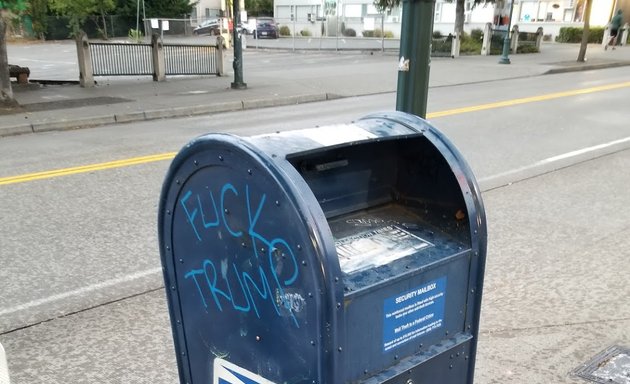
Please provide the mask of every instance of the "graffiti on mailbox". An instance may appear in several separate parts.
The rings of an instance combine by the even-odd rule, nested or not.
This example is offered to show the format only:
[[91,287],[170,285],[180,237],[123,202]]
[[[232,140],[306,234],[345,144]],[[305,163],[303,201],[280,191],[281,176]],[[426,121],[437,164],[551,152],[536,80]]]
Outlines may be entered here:
[[[294,251],[284,238],[280,237],[269,238],[259,232],[257,227],[262,218],[267,196],[264,192],[257,195],[246,185],[243,192],[230,183],[225,183],[217,194],[208,188],[204,188],[202,193],[190,189],[185,191],[179,201],[187,222],[199,242],[210,241],[210,233],[213,241],[218,237],[226,244],[225,236],[229,236],[240,244],[238,257],[241,263],[228,259],[232,254],[228,252],[226,247],[218,246],[209,247],[210,250],[218,250],[220,254],[206,255],[196,268],[188,270],[184,275],[185,279],[195,286],[204,307],[214,306],[218,311],[233,310],[248,313],[252,312],[261,319],[260,302],[271,302],[277,316],[290,316],[295,326],[299,327],[295,314],[304,308],[305,301],[302,295],[291,288],[297,280],[299,273],[298,265]],[[237,212],[245,212],[245,217],[238,217]],[[241,204],[239,208],[234,205]]]

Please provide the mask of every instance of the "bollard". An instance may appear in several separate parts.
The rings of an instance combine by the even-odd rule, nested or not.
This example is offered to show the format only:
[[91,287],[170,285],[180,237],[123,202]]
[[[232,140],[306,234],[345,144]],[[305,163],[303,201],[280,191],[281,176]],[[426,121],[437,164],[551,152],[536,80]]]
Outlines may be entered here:
[[511,32],[511,45],[510,49],[513,54],[517,53],[519,38],[519,29],[518,25],[514,25]]
[[461,33],[457,31],[453,37],[451,51],[451,58],[455,58],[460,56],[461,40]]
[[623,31],[621,35],[621,39],[620,43],[623,47],[624,46],[627,44],[629,32],[630,25],[627,22],[623,27]]
[[538,52],[540,52],[544,35],[543,28],[541,27],[539,27],[536,32],[536,48]]
[[491,46],[492,32],[492,24],[490,23],[486,23],[484,30],[483,41],[481,51],[481,55],[489,55],[490,53]]
[[607,25],[604,30],[603,38],[602,42],[602,46],[607,46],[610,39],[610,25]]
[[77,49],[78,61],[80,73],[80,86],[89,88],[95,85],[93,73],[91,55],[89,41],[85,32],[84,31],[80,31],[75,41]]
[[164,52],[162,41],[160,37],[156,32],[152,36],[151,44],[152,48],[153,74],[153,80],[156,81],[161,82],[166,80],[166,74]]
[[225,49],[224,50],[225,40],[223,36],[219,35],[216,40],[216,54],[217,72],[217,76],[222,76],[225,74],[224,71]]

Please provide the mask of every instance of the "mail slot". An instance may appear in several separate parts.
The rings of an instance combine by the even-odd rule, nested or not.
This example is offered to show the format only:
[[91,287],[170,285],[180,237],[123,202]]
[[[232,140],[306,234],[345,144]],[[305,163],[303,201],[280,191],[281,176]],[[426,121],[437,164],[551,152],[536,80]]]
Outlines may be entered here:
[[473,377],[486,249],[485,213],[476,180],[458,150],[436,129],[419,117],[399,112],[373,114],[353,123],[247,137],[213,133],[198,137],[185,146],[173,160],[163,185],[159,210],[159,243],[181,383],[328,383],[472,383]]

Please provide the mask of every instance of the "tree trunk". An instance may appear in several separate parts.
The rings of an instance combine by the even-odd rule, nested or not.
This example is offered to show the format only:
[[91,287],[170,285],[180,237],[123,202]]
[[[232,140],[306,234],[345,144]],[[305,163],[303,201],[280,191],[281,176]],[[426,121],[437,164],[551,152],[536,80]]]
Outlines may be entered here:
[[456,33],[460,32],[458,33],[462,34],[463,30],[465,15],[465,0],[457,0],[456,5],[456,13],[454,31]]
[[104,40],[108,40],[107,22],[106,21],[105,13],[102,9],[101,11],[101,18],[103,26],[103,36]]
[[6,45],[6,25],[1,15],[0,16],[0,106],[6,107],[7,106],[14,106],[17,104],[13,96],[9,73],[9,69]]
[[580,48],[577,60],[579,62],[585,62],[585,59],[588,42],[590,29],[590,17],[592,4],[593,0],[586,0],[586,3],[584,17],[584,23],[582,39]]

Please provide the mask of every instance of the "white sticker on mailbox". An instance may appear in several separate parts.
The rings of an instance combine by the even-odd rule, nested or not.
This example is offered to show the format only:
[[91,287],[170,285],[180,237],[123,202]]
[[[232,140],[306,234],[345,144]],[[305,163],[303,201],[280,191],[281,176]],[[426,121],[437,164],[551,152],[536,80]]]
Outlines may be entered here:
[[266,379],[247,370],[220,358],[215,358],[214,363],[214,371],[213,384],[274,384],[274,383]]

